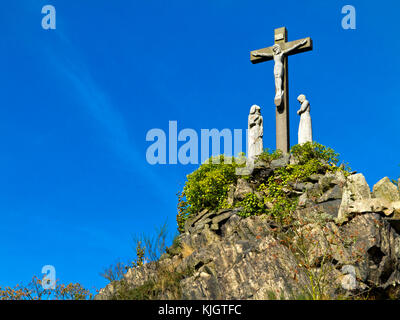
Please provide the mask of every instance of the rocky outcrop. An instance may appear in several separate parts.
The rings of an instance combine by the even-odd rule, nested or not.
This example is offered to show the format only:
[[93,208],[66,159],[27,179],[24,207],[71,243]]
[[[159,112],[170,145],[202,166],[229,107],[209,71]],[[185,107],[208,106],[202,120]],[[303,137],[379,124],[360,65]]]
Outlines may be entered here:
[[355,201],[362,200],[366,200],[371,198],[370,188],[366,181],[364,176],[361,174],[352,175],[346,180],[343,191],[342,199],[338,214],[338,221],[343,222],[348,220],[349,209]]
[[[400,202],[397,188],[385,179],[376,184],[372,194],[363,174],[354,174],[346,177],[342,170],[312,175],[303,182],[292,181],[287,191],[288,197],[298,197],[298,206],[293,214],[294,222],[289,226],[281,227],[265,215],[243,218],[238,215],[244,209],[239,206],[233,208],[214,211],[203,210],[186,222],[185,231],[176,240],[177,246],[173,251],[170,247],[159,261],[148,263],[140,267],[129,269],[124,278],[124,284],[133,289],[143,287],[151,281],[160,281],[160,270],[168,270],[167,274],[177,274],[174,285],[180,290],[157,290],[154,299],[258,299],[341,298],[357,294],[368,293],[370,297],[385,298],[400,298],[400,216]],[[292,162],[288,157],[269,164],[256,163],[252,176],[248,179],[239,179],[236,185],[231,186],[228,198],[230,203],[237,204],[250,192],[256,193],[257,185],[267,180],[275,170]],[[99,292],[95,299],[113,299],[122,282],[113,282]],[[323,292],[316,290],[316,286],[323,288]]]
[[391,202],[400,201],[400,193],[398,188],[392,183],[388,177],[385,177],[376,184],[374,185],[373,190],[373,197],[376,198],[381,198]]

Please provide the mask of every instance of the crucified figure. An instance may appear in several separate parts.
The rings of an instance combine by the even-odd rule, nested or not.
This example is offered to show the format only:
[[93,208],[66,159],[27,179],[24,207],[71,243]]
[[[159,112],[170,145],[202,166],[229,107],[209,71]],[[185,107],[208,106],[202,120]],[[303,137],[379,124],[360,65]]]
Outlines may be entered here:
[[281,87],[283,86],[284,68],[283,61],[284,63],[284,56],[290,52],[298,48],[307,43],[307,39],[304,40],[291,47],[286,49],[287,50],[283,50],[279,44],[275,44],[272,48],[273,53],[261,53],[256,51],[251,54],[254,56],[269,57],[273,57],[275,63],[274,68],[274,72],[276,92],[275,101],[276,106],[280,106],[282,102],[282,98],[285,90]]

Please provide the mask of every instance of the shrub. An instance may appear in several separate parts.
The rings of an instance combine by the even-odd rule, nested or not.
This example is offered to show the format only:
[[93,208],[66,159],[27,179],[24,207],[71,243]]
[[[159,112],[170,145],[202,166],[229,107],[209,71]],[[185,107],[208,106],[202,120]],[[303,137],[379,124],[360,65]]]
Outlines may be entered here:
[[265,148],[263,152],[263,153],[258,156],[258,159],[265,162],[269,164],[271,163],[271,161],[275,160],[281,157],[282,156],[282,152],[279,150],[270,151],[270,150],[271,149]]
[[[304,182],[313,174],[341,170],[347,175],[351,172],[349,167],[344,165],[338,166],[339,156],[335,151],[316,142],[310,142],[293,146],[290,151],[296,162],[285,167],[276,169],[271,177],[257,188],[264,198],[260,200],[255,194],[248,194],[243,201],[235,205],[242,206],[243,210],[239,215],[246,217],[253,215],[265,213],[277,220],[289,223],[291,214],[297,208],[298,197],[293,194],[293,182]],[[202,165],[195,171],[187,176],[187,181],[182,192],[178,194],[178,212],[177,216],[178,230],[183,233],[185,221],[204,209],[214,210],[228,207],[227,200],[228,191],[231,185],[237,182],[236,168],[243,165],[243,157],[240,162],[234,158],[229,158],[230,162],[226,163],[224,156],[219,156],[219,163],[208,162]],[[272,151],[266,149],[257,159],[268,163],[282,156],[281,150]]]
[[71,283],[66,285],[61,283],[57,280],[54,289],[44,289],[42,285],[42,279],[35,276],[33,276],[32,280],[26,285],[19,284],[13,287],[0,287],[0,300],[88,300],[93,298],[93,294],[78,283]]
[[230,185],[237,182],[236,168],[244,166],[243,157],[237,158],[232,157],[227,158],[222,155],[218,157],[210,159],[203,164],[195,171],[187,176],[187,180],[182,192],[178,194],[178,211],[177,220],[179,232],[183,232],[185,221],[190,217],[205,209],[213,210],[228,207],[227,201],[227,195]]
[[251,193],[250,193],[245,196],[245,198],[239,204],[238,202],[238,206],[240,206],[244,209],[237,214],[243,217],[248,217],[252,215],[257,215],[263,213],[264,209],[264,205],[263,201],[258,198],[255,194]]
[[[125,272],[131,268],[136,269],[143,268],[146,263],[154,264],[154,274],[140,285],[135,286],[123,275],[118,278],[113,274],[105,278],[112,282],[113,291],[106,298],[114,300],[153,300],[167,297],[171,299],[181,299],[182,295],[180,281],[193,274],[193,270],[189,269],[178,272],[173,265],[163,263],[159,258],[165,251],[164,243],[165,225],[158,229],[155,237],[151,237],[143,235],[139,238],[135,238],[136,246],[136,259],[129,264],[125,265]],[[194,250],[185,244],[180,244],[178,238],[176,237],[172,246],[179,247],[183,257],[190,255]],[[116,267],[109,269],[113,271]],[[153,251],[153,254],[147,250]]]
[[[247,195],[245,200],[236,205],[244,207],[244,211],[238,214],[244,217],[256,214],[265,213],[281,224],[291,224],[291,214],[297,209],[298,197],[293,191],[293,183],[305,182],[311,175],[331,171],[343,170],[347,175],[350,170],[342,166],[338,168],[339,156],[333,150],[313,141],[308,143],[294,146],[290,152],[297,162],[275,170],[272,176],[265,182],[260,184],[257,191],[263,195],[263,201],[260,202],[255,195]],[[270,162],[280,156],[280,152],[269,152],[268,149],[258,158],[266,162]]]
[[313,159],[320,161],[325,162],[330,165],[336,166],[339,160],[339,155],[330,148],[322,145],[316,142],[309,142],[300,145],[296,145],[291,148],[291,153],[300,164],[304,164],[308,162]]
[[114,283],[115,289],[109,298],[113,300],[160,300],[161,298],[176,299],[182,299],[182,294],[180,282],[187,277],[192,276],[194,271],[190,269],[180,272],[174,270],[165,266],[158,265],[156,272],[153,277],[146,281],[141,285],[134,287],[125,279],[123,279]]

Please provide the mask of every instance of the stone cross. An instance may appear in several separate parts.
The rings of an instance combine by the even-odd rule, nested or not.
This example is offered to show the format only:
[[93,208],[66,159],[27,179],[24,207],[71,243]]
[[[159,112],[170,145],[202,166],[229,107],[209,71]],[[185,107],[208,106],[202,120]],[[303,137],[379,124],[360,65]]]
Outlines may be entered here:
[[313,46],[311,38],[306,38],[289,42],[287,42],[287,31],[285,27],[275,29],[275,46],[253,51],[250,54],[250,61],[254,64],[266,61],[273,60],[275,61],[274,71],[276,92],[275,98],[276,112],[276,149],[280,150],[284,153],[288,153],[290,148],[289,121],[289,100],[288,66],[288,56],[307,51],[311,51]]

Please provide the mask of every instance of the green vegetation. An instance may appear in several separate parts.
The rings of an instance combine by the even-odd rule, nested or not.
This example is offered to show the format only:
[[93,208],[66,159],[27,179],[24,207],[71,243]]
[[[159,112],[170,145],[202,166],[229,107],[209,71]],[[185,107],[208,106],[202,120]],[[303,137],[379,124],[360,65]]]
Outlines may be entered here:
[[258,156],[258,159],[269,164],[274,160],[278,159],[282,156],[282,152],[279,150],[275,150],[271,151],[269,148],[265,148],[263,153],[262,154]]
[[296,159],[299,163],[301,165],[305,164],[312,160],[317,160],[321,163],[322,161],[332,166],[336,166],[339,161],[339,154],[335,153],[333,149],[324,146],[316,142],[308,142],[301,145],[296,145],[291,148],[291,153]]
[[[298,197],[293,191],[293,184],[305,182],[312,174],[322,174],[328,172],[343,171],[345,175],[349,175],[350,169],[347,165],[338,166],[339,155],[329,148],[315,142],[301,145],[295,145],[290,152],[294,159],[294,163],[275,170],[273,175],[259,185],[256,194],[247,194],[244,200],[234,205],[244,208],[239,214],[245,218],[252,215],[267,214],[278,222],[286,224],[291,223],[291,213],[297,208]],[[183,231],[185,221],[190,217],[195,215],[203,209],[215,210],[229,207],[227,201],[228,192],[231,185],[236,184],[238,177],[235,173],[235,169],[243,162],[233,158],[228,164],[224,162],[224,157],[220,155],[220,162],[216,164],[210,162],[202,165],[195,171],[187,176],[187,180],[182,193],[179,193],[177,222],[179,232]],[[280,151],[270,151],[266,149],[257,159],[268,164],[277,159],[283,156]]]
[[236,183],[238,177],[235,172],[236,168],[244,166],[243,156],[238,158],[232,157],[227,158],[222,155],[221,156],[212,158],[202,165],[195,171],[187,176],[187,181],[182,192],[178,194],[178,213],[177,217],[178,229],[182,233],[185,221],[199,212],[204,209],[214,210],[228,207],[227,201],[227,195],[230,185]]
[[[281,224],[291,224],[291,213],[296,209],[298,201],[298,196],[293,191],[294,184],[307,182],[307,179],[314,174],[322,174],[328,172],[334,172],[338,170],[342,170],[347,174],[349,170],[342,166],[338,168],[339,156],[333,150],[318,143],[314,142],[301,145],[295,145],[290,151],[295,160],[295,164],[289,164],[284,167],[276,169],[271,177],[265,182],[260,184],[257,191],[263,195],[262,203],[265,209],[261,212],[268,215]],[[237,204],[244,207],[244,213],[239,213],[247,217],[249,210],[256,214],[261,210],[254,210],[254,208],[258,208],[262,205],[251,203],[250,208],[246,202]],[[269,156],[262,154],[261,158],[276,157],[276,153]]]
[[167,266],[158,264],[155,270],[155,273],[152,278],[147,280],[141,285],[134,287],[125,279],[122,279],[113,283],[115,289],[109,298],[113,300],[158,300],[162,297],[170,299],[182,299],[182,293],[180,283],[181,280],[192,275],[194,271],[188,270],[182,272],[178,272]]
[[43,285],[42,286],[43,279],[38,278],[37,276],[33,276],[32,280],[26,285],[19,284],[13,287],[0,287],[0,300],[90,300],[93,298],[93,294],[78,283],[71,283],[66,285],[61,283],[57,280],[54,289],[45,289]]
[[143,266],[147,262],[156,262],[166,251],[167,223],[164,223],[162,226],[155,228],[155,233],[151,236],[143,234],[133,236],[133,242],[136,255],[135,259],[127,263],[119,261],[105,269],[100,275],[104,278],[111,282],[122,280],[126,272],[131,268],[135,268]]
[[[170,248],[166,247],[167,226],[165,222],[161,227],[155,229],[155,233],[152,236],[144,234],[132,237],[136,248],[136,258],[128,263],[123,263],[119,262],[105,269],[101,275],[112,283],[113,290],[107,294],[107,299],[118,300],[148,300],[159,299],[162,297],[170,299],[181,299],[182,295],[180,281],[193,274],[193,270],[176,271],[177,265],[173,265],[163,262],[163,257],[175,255],[181,253],[183,257],[190,255],[194,250],[184,244],[181,244],[177,236],[174,238],[173,243]],[[142,284],[134,286],[125,276],[128,270],[134,273],[136,269],[142,268],[146,263],[151,270],[149,278],[144,280]]]
[[[126,271],[129,269],[134,269],[142,267],[147,262],[152,263],[154,272],[150,278],[144,281],[141,285],[133,286],[129,282],[122,274],[114,275],[115,266],[110,267],[102,275],[107,279],[111,281],[114,289],[108,298],[114,300],[156,300],[162,297],[170,299],[181,299],[182,295],[180,281],[187,277],[192,276],[193,270],[187,270],[180,272],[176,271],[175,266],[163,263],[159,258],[159,254],[166,251],[164,246],[163,251],[153,252],[148,252],[147,247],[151,250],[158,248],[160,243],[163,243],[163,232],[166,230],[162,227],[155,238],[149,238],[138,240],[136,244],[136,259],[122,269],[117,269]],[[149,261],[145,257],[153,257],[154,260]],[[148,245],[142,246],[142,241]],[[175,246],[180,245],[175,242]]]
[[243,217],[248,217],[252,215],[256,215],[261,214],[264,212],[264,205],[263,201],[259,199],[256,195],[252,193],[248,193],[245,197],[238,205],[239,206],[243,208],[238,214]]

